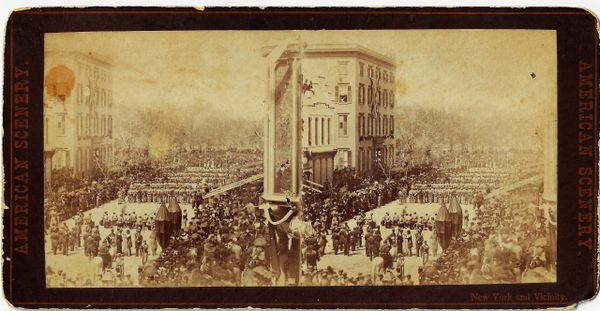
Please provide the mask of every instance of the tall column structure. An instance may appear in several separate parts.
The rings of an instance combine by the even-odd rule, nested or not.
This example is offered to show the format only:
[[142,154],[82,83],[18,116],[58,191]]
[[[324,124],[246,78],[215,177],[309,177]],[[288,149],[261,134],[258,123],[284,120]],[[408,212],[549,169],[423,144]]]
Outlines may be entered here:
[[260,207],[263,211],[269,225],[271,269],[277,276],[277,285],[287,285],[291,282],[298,284],[300,275],[300,247],[301,237],[298,232],[298,217],[301,208],[302,182],[302,169],[301,152],[302,148],[301,89],[302,85],[301,68],[301,44],[292,44],[288,41],[273,48],[265,48],[263,55],[267,58],[267,93],[266,108],[267,116],[264,127],[264,166],[263,203]]

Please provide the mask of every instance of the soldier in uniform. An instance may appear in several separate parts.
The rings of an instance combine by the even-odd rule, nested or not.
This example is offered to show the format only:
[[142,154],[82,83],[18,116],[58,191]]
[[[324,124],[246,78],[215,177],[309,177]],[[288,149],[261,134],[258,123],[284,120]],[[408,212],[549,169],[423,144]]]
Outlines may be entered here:
[[333,227],[332,230],[332,244],[335,256],[336,255],[337,255],[339,247],[339,239],[340,233],[339,235],[340,228],[336,227]]
[[424,240],[420,230],[419,228],[415,234],[416,250],[416,256],[419,257],[422,244],[423,244]]
[[378,251],[380,248],[382,240],[383,239],[380,231],[379,228],[376,228],[373,237],[373,252],[374,252],[373,256],[376,256]]
[[98,249],[98,256],[100,256],[102,260],[102,269],[103,271],[107,268],[111,266],[111,261],[109,252],[108,248],[108,244],[106,240],[104,240]]
[[145,264],[148,260],[149,247],[148,246],[145,240],[142,243],[140,252],[141,254],[142,260],[142,264]]
[[403,232],[402,228],[398,228],[398,230],[396,236],[396,240],[397,254],[403,254]]
[[92,232],[92,237],[94,242],[93,245],[93,257],[97,256],[99,251],[100,241],[101,239],[98,228],[96,227],[95,226]]
[[76,236],[77,236],[75,227],[74,227],[70,230],[68,230],[68,239],[69,249],[72,253],[73,252],[75,248],[75,244]]
[[427,241],[423,241],[423,243],[421,247],[419,252],[422,258],[423,265],[424,265],[428,262],[429,256],[429,247],[427,243]]
[[407,228],[403,233],[403,254],[410,254],[411,257],[412,255],[412,239],[409,228],[408,230]]
[[319,258],[323,256],[325,252],[325,248],[327,243],[326,233],[324,228],[323,227],[322,231],[316,233],[316,242],[315,249]]
[[54,225],[55,226],[52,226],[50,231],[51,245],[54,256],[55,255],[57,254],[57,251],[59,247],[59,234],[58,227]]
[[350,232],[350,249],[351,251],[355,251],[357,249],[358,245],[359,242],[361,238],[360,234],[360,230],[358,226],[355,226]]
[[94,238],[91,233],[87,233],[85,239],[85,255],[89,257],[90,261],[94,256],[94,245],[95,243]]
[[183,217],[182,215],[183,223],[183,227],[186,227],[187,226],[188,216],[187,209],[184,209],[183,212]]
[[142,244],[143,238],[142,233],[141,235],[140,229],[137,229],[135,235],[135,242],[136,256],[140,256],[140,252]]
[[63,255],[68,255],[69,249],[69,231],[65,223],[64,225],[59,231],[59,244],[60,244]]
[[396,271],[403,279],[404,275],[404,271],[405,265],[404,256],[400,253],[398,253],[396,259]]
[[343,225],[340,229],[339,234],[339,242],[343,250],[344,255],[349,255],[349,233],[346,227],[344,226]]
[[122,232],[120,228],[118,228],[117,233],[115,237],[116,247],[116,252],[120,254],[124,253],[123,252],[123,247],[122,249],[123,243],[123,239]]
[[315,269],[317,265],[318,258],[318,254],[313,245],[311,245],[307,247],[306,256],[307,268],[310,270]]
[[372,249],[374,242],[373,243],[374,239],[373,234],[371,228],[369,228],[368,227],[367,232],[365,235],[365,251],[367,258],[368,256],[371,261],[373,257],[373,253]]
[[412,233],[411,235],[410,230],[407,229],[406,231],[408,232],[408,237],[406,242],[406,246],[408,253],[409,256],[412,256],[412,249],[414,245],[413,242]]

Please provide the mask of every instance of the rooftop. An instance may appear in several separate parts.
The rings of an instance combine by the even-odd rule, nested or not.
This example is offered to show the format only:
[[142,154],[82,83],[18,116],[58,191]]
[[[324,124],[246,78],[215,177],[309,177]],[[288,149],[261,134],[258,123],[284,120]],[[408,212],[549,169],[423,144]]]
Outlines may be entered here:
[[[327,57],[344,56],[359,57],[382,63],[388,66],[395,67],[395,61],[393,57],[386,55],[370,49],[358,44],[343,44],[332,43],[328,44],[306,44],[303,51],[305,57]],[[298,43],[290,43],[282,57],[290,57],[294,54],[298,53]],[[263,54],[267,54],[275,49],[276,45],[270,45],[263,47]]]

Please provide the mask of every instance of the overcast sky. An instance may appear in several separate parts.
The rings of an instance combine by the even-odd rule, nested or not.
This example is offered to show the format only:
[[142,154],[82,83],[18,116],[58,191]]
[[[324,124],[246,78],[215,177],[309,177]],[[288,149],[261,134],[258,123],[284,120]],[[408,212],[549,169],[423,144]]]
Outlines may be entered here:
[[[446,107],[451,110],[481,115],[482,118],[509,117],[525,120],[535,118],[546,109],[556,110],[556,42],[554,31],[542,30],[418,30],[354,31],[301,31],[302,38],[308,43],[357,43],[395,58],[397,65],[396,99],[399,106]],[[223,111],[241,117],[259,118],[263,116],[263,101],[265,93],[265,64],[259,49],[267,43],[295,36],[293,31],[182,31],[176,32],[113,32],[46,34],[45,49],[90,52],[115,65],[113,76],[115,103],[126,107],[162,105],[175,108],[192,108],[191,113],[206,111]]]

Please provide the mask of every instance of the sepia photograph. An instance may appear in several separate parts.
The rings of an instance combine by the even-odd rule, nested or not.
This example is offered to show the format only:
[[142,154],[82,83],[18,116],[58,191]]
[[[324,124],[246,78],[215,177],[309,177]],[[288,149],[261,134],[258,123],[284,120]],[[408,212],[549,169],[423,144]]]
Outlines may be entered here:
[[558,149],[557,118],[558,95],[556,31],[513,29],[439,29],[431,30],[267,30],[137,31],[45,33],[44,40],[43,140],[45,281],[47,288],[326,286],[387,286],[546,283],[557,283],[557,221]]

